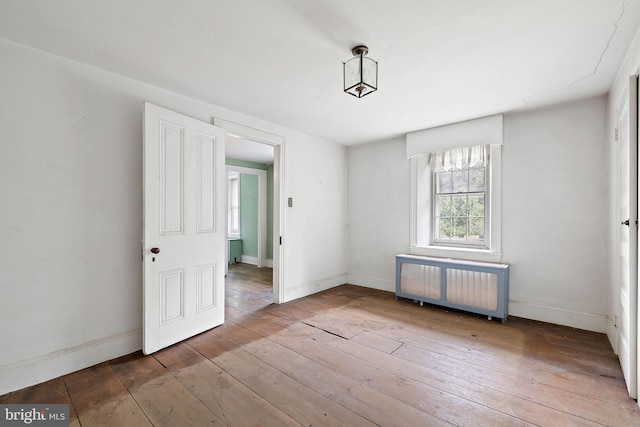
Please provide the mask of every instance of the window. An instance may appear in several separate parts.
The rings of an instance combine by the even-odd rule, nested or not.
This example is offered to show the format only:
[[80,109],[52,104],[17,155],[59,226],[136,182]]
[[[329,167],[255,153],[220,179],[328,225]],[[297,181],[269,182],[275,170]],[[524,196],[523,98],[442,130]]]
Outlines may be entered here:
[[239,187],[239,173],[235,172],[230,172],[228,176],[228,235],[231,237],[240,237],[240,223],[239,212],[240,208]]
[[471,147],[458,148],[439,152],[418,154],[412,157],[412,241],[410,251],[417,254],[452,257],[484,261],[501,261],[500,234],[500,177],[501,145],[478,145]]
[[432,154],[431,168],[433,172],[433,177],[432,181],[434,185],[432,198],[433,212],[433,245],[468,246],[485,248],[485,236],[488,234],[486,228],[489,206],[486,202],[487,192],[486,184],[489,180],[487,176],[489,170],[486,166],[488,159],[486,146],[478,146],[469,148],[453,150]]

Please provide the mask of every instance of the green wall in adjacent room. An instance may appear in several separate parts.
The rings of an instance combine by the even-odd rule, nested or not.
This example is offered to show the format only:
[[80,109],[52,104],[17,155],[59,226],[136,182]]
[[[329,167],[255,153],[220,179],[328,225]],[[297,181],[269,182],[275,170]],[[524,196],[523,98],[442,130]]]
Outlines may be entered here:
[[266,259],[273,259],[273,224],[274,214],[273,216],[274,208],[274,168],[273,164],[267,165],[267,215],[266,246]]
[[[240,173],[240,225],[242,244],[242,255],[249,257],[257,257],[258,253],[258,175]],[[228,165],[267,171],[266,224],[266,259],[273,259],[273,216],[274,194],[274,173],[273,164],[268,165],[259,163],[227,158],[225,163]]]
[[258,253],[258,176],[249,174],[240,174],[240,227],[242,243],[242,255],[253,257],[257,257]]

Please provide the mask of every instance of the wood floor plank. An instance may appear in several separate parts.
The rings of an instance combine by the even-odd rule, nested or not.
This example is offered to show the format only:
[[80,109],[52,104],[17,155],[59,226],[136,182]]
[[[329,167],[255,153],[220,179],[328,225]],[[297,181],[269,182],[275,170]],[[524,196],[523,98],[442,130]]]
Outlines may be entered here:
[[284,426],[385,425],[460,425],[623,426],[640,425],[640,411],[636,401],[628,397],[619,364],[605,335],[513,317],[504,324],[474,314],[395,299],[392,293],[350,285],[343,285],[283,304],[272,304],[272,270],[241,263],[230,266],[226,284],[225,324],[147,357],[137,353],[1,396],[0,403],[68,403],[72,425],[248,425]]
[[[516,347],[507,347],[465,339],[458,336],[453,336],[443,331],[435,333],[431,329],[406,325],[402,331],[389,330],[385,321],[385,313],[377,314],[377,326],[381,329],[374,329],[379,333],[419,347],[435,351],[461,361],[469,362],[518,377],[525,381],[535,378],[539,384],[544,384],[571,392],[576,392],[575,383],[581,383],[580,393],[593,398],[619,402],[629,397],[621,389],[621,382],[620,378],[601,377],[579,365],[567,365],[556,360],[553,356],[553,348],[543,357],[529,354]],[[371,318],[372,312],[366,311],[367,317]],[[347,317],[353,316],[352,312]]]
[[295,323],[290,321],[284,322],[274,322],[270,320],[266,321],[262,318],[254,316],[244,316],[243,318],[231,320],[230,322],[250,330],[262,336],[266,336],[284,329],[289,325]]
[[64,378],[74,408],[82,425],[129,426],[150,426],[151,424],[142,410],[115,374],[108,363],[104,363],[67,375]]
[[435,369],[453,372],[456,377],[463,378],[485,387],[511,394],[515,396],[534,400],[540,404],[570,414],[605,425],[629,425],[637,420],[640,414],[636,406],[615,404],[584,396],[579,393],[557,389],[541,384],[534,380],[524,381],[520,378],[499,373],[495,370],[479,369],[475,366],[455,362],[441,355],[408,345],[404,346],[394,353],[395,357],[400,358]]
[[404,427],[408,425],[415,426],[423,425],[436,426],[451,425],[444,421],[377,390],[333,370],[276,343],[268,339],[261,339],[241,346],[244,350],[266,363],[283,372],[287,373],[290,377],[336,402],[348,408],[377,425]]
[[[385,309],[402,317],[411,316],[418,320],[424,317],[425,310],[430,310],[429,317],[430,324],[440,329],[449,328],[452,333],[466,338],[471,337],[478,341],[483,341],[487,343],[517,347],[532,354],[544,354],[550,348],[554,348],[557,356],[564,356],[573,363],[583,362],[589,364],[595,370],[609,369],[611,373],[618,372],[617,358],[612,353],[610,347],[605,351],[603,347],[607,345],[605,337],[600,333],[600,344],[596,346],[593,339],[587,341],[592,345],[586,346],[582,342],[550,333],[542,334],[530,328],[530,334],[522,334],[522,328],[516,326],[518,319],[502,324],[497,322],[479,321],[481,316],[468,313],[462,313],[455,311],[448,311],[438,307],[429,306],[421,307],[406,300],[402,299],[392,306],[388,304],[389,295],[386,302],[381,295],[362,297],[360,302],[367,302],[377,305],[382,305]],[[589,336],[594,338],[594,334],[579,334],[583,337]],[[568,331],[569,327],[563,330]]]
[[189,345],[182,343],[156,353],[154,357],[159,361],[196,397],[229,426],[300,426],[297,422],[252,391],[201,354],[192,349]]
[[315,315],[315,316],[305,319],[302,322],[309,325],[323,330],[329,333],[348,339],[352,338],[363,331],[360,327],[350,325],[346,323],[320,315]]
[[618,401],[626,395],[621,386],[620,370],[613,376],[603,375],[580,363],[572,363],[563,357],[559,360],[553,353],[553,347],[545,355],[529,354],[519,347],[499,345],[463,337],[449,332],[450,328],[436,329],[425,320],[416,320],[410,317],[396,320],[403,322],[403,329],[390,327],[389,316],[399,316],[398,312],[389,314],[384,308],[367,306],[363,306],[358,303],[338,310],[328,311],[323,314],[328,317],[336,317],[345,321],[355,321],[356,325],[393,339],[434,350],[439,348],[444,354],[464,360],[471,360],[484,366],[498,368],[503,372],[518,376],[527,381],[532,375],[537,378],[544,376],[546,384],[572,391],[574,382],[572,380],[582,380],[585,385],[593,386],[580,391],[594,398],[604,398]]
[[363,345],[352,340],[347,341],[300,323],[290,329],[306,336],[363,360],[375,360],[380,369],[385,369],[391,372],[409,376],[415,380],[447,392],[478,403],[537,425],[559,426],[578,426],[601,425],[579,417],[575,416],[505,393],[445,374],[438,371],[433,372],[417,364],[412,363]]
[[335,371],[343,374],[423,411],[457,425],[510,425],[531,425],[519,419],[472,401],[445,392],[438,388],[421,383],[406,375],[402,375],[384,370],[380,370],[374,361],[364,361],[328,346],[318,346],[306,337],[291,331],[283,331],[272,335],[270,339],[290,349],[322,364]]
[[[612,352],[611,345],[603,334],[556,325],[538,321],[520,318],[511,316],[503,326],[501,337],[509,341],[514,339],[518,341],[524,331],[529,339],[535,342],[546,341],[553,346],[574,348],[581,352],[596,353],[611,356]],[[423,307],[402,298],[398,302],[404,310],[410,310],[418,315],[422,309],[428,308],[430,312],[429,316],[433,321],[442,320],[448,324],[471,323],[474,327],[490,325],[494,327],[496,322],[475,322],[475,319],[486,319],[486,316],[452,310],[428,304]],[[362,301],[374,302],[379,301],[381,305],[388,306],[389,295],[375,293],[367,296]]]
[[274,305],[270,305],[264,308],[264,310],[278,316],[291,320],[299,321],[313,316],[314,314],[305,309],[297,308],[293,302],[291,303]]
[[[515,395],[533,399],[558,410],[569,411],[564,405],[569,405],[574,415],[586,417],[597,422],[610,423],[618,416],[620,422],[637,419],[640,413],[634,401],[626,396],[621,401],[620,396],[613,403],[602,399],[602,383],[580,382],[582,386],[577,392],[575,382],[565,381],[561,389],[545,383],[548,374],[537,366],[529,370],[521,363],[513,367],[513,373],[505,373],[504,364],[496,365],[494,359],[478,366],[478,360],[483,360],[483,355],[495,353],[495,349],[489,353],[469,355],[471,351],[468,347],[458,347],[432,339],[417,332],[412,332],[410,327],[404,327],[401,332],[394,328],[389,328],[381,321],[376,327],[378,333],[401,340],[406,344],[393,354],[402,359],[413,348],[407,344],[423,349],[421,355],[409,360],[429,362],[429,366],[444,373],[455,372],[457,376],[471,380],[483,386],[494,388],[508,393],[512,390],[516,391]],[[343,316],[343,320],[347,321],[350,316]],[[591,390],[584,385],[592,385]],[[330,315],[329,311],[324,314]],[[362,327],[362,323],[357,324]]]
[[146,356],[137,353],[110,362],[111,367],[134,398],[152,424],[156,426],[211,425],[224,425],[223,421],[212,412],[186,388],[168,372],[154,357]]
[[185,341],[186,344],[195,349],[206,358],[212,359],[223,353],[231,351],[239,347],[238,345],[218,336],[214,331],[220,328],[216,328],[191,338]]
[[362,332],[358,334],[351,338],[352,341],[357,342],[363,345],[391,354],[400,347],[403,343],[394,339],[391,339],[375,333],[366,330],[362,330]]
[[11,403],[16,404],[64,404],[69,405],[69,425],[75,427],[80,425],[77,415],[70,398],[62,376],[49,381],[19,390],[11,393]]
[[261,361],[244,350],[238,348],[221,354],[210,360],[232,376],[283,412],[287,414],[302,425],[311,426],[335,426],[339,425],[352,426],[373,426],[374,424],[359,415],[293,379],[289,376]]

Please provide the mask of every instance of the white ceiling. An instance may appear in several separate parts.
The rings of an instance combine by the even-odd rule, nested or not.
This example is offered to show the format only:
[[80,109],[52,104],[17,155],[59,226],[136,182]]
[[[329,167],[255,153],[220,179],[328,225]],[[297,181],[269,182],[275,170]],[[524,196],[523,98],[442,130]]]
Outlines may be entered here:
[[[1,0],[0,5],[0,37],[5,38],[341,144],[349,145],[403,134],[407,132],[496,113],[526,109],[606,93],[640,24],[640,0],[190,0],[186,1],[166,0]],[[367,44],[371,57],[379,61],[379,91],[359,100],[342,92],[342,62],[351,57],[350,49],[356,44]]]

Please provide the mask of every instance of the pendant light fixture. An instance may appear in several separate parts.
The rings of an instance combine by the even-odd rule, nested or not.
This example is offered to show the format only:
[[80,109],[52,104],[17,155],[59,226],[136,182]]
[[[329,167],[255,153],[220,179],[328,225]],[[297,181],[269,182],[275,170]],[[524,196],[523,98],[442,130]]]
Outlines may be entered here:
[[354,57],[343,63],[344,81],[344,92],[348,93],[358,98],[360,98],[377,90],[378,81],[378,63],[374,60],[364,55],[368,55],[368,47],[364,45],[360,45],[352,48],[352,53]]

